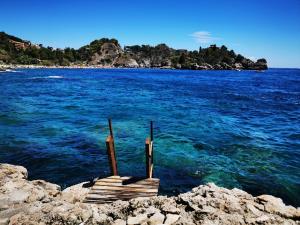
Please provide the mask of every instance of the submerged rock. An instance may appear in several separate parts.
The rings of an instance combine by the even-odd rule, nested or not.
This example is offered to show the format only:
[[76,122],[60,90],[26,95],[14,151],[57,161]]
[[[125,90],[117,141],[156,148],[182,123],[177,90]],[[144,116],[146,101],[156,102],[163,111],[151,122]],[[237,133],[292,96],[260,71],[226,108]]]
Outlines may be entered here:
[[90,187],[89,183],[83,183],[72,186],[62,191],[58,185],[52,184],[41,180],[31,181],[27,180],[27,170],[23,167],[4,164],[0,164],[0,225],[54,224],[113,224],[117,225],[134,224],[147,224],[151,225],[166,224],[201,224],[205,225],[214,224],[230,225],[239,224],[300,224],[300,209],[290,206],[286,206],[281,199],[268,195],[263,195],[255,197],[244,191],[235,188],[231,190],[217,186],[211,183],[194,188],[191,192],[184,193],[173,197],[160,196],[148,198],[138,198],[127,201],[117,201],[113,203],[100,205],[94,204],[83,203],[84,198],[88,192]]

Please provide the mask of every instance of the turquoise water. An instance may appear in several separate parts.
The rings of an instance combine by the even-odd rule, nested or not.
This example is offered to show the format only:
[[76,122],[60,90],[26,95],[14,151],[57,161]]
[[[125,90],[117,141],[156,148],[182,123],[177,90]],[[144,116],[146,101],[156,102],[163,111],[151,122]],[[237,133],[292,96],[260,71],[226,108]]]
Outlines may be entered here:
[[60,184],[64,187],[99,176],[103,177],[109,175],[109,170],[105,146],[105,138],[108,134],[107,118],[111,117],[113,122],[119,171],[121,175],[145,176],[144,142],[148,133],[149,121],[153,119],[155,127],[155,176],[161,179],[160,193],[170,195],[189,190],[193,187],[208,182],[212,182],[229,188],[238,187],[256,195],[266,193],[282,197],[286,203],[300,206],[300,70],[284,69],[271,69],[262,73],[251,71],[196,71],[125,69],[23,69],[13,73],[0,73],[0,162],[24,165],[29,171],[30,179],[43,179]]

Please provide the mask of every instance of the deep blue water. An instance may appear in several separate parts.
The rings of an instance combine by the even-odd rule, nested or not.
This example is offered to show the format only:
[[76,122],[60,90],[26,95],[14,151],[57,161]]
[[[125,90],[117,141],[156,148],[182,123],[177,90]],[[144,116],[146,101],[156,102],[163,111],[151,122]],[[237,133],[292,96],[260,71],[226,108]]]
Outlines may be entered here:
[[262,73],[251,71],[194,71],[127,69],[22,69],[15,73],[0,73],[0,162],[24,165],[29,171],[30,179],[43,179],[60,184],[64,187],[99,176],[103,177],[109,175],[109,170],[105,146],[105,138],[108,134],[107,118],[111,117],[113,122],[119,171],[121,175],[145,176],[144,142],[148,132],[150,120],[154,120],[155,130],[155,176],[161,179],[160,193],[170,195],[189,190],[193,187],[208,182],[212,182],[230,188],[241,188],[255,195],[267,193],[283,198],[286,203],[300,206],[300,70],[286,69],[271,69]]

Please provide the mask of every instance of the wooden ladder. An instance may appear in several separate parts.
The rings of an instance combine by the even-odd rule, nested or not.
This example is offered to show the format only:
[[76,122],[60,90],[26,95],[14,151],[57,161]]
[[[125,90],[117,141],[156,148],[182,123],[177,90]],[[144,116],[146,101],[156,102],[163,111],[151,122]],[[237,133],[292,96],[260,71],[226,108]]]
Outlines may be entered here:
[[114,139],[111,119],[108,120],[110,133],[106,140],[106,145],[110,168],[111,172],[111,176],[106,178],[98,179],[93,186],[87,196],[84,202],[89,203],[94,203],[99,204],[112,202],[118,200],[127,200],[138,197],[148,197],[157,196],[159,187],[160,180],[156,178],[153,178],[153,121],[150,122],[150,137],[146,138],[145,146],[146,162],[146,179],[137,179],[133,177],[122,177],[118,176],[118,172],[116,156],[115,149]]

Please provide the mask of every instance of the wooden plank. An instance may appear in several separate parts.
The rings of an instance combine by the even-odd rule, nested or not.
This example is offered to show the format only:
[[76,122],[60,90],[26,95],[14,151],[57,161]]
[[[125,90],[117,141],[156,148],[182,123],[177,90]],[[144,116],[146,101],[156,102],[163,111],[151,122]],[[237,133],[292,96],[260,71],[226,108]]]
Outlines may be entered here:
[[137,183],[124,185],[121,183],[102,182],[98,182],[94,184],[95,187],[99,186],[103,186],[118,187],[118,186],[123,187],[134,187],[138,188],[147,187],[156,187],[160,184],[156,183]]
[[149,179],[145,179],[139,180],[133,183],[124,184],[121,182],[131,179],[131,177],[110,176],[109,177],[97,180],[94,185],[91,189],[86,198],[84,202],[88,203],[99,204],[112,202],[118,200],[129,200],[133,198],[140,197],[148,197],[157,196],[159,185],[159,179],[154,178]]
[[[133,177],[125,177],[113,176],[109,176],[111,177],[102,178],[97,180],[95,183],[107,182],[110,183],[122,183],[122,182],[130,179]],[[132,184],[136,184],[145,183],[150,184],[154,183],[155,184],[159,184],[159,181],[161,181],[157,178],[148,178],[144,179],[138,180],[136,182],[132,183]],[[128,185],[132,185],[131,184],[130,182],[129,184],[124,185],[124,186]]]
[[160,183],[136,183],[132,184],[124,185],[121,183],[111,183],[103,182],[99,182],[94,184],[94,188],[101,187],[101,186],[105,186],[109,188],[110,187],[114,187],[131,188],[158,188],[159,184]]
[[103,189],[105,188],[101,189],[102,188],[98,189],[94,189],[89,192],[89,193],[108,192],[113,192],[117,194],[118,193],[128,192],[129,193],[157,193],[158,191],[158,189],[138,189],[140,190],[134,189],[124,189],[120,188],[110,189]]
[[158,192],[157,190],[146,190],[148,189],[137,191],[139,190],[118,190],[114,189],[116,190],[98,189],[100,190],[94,190],[90,192],[89,193],[89,194],[100,193],[104,194],[107,193],[121,194],[124,193],[137,194],[142,193],[146,194],[145,193],[153,194],[154,192],[154,194]]
[[93,190],[129,190],[127,191],[132,190],[140,191],[145,190],[156,190],[159,188],[157,187],[150,187],[150,188],[143,186],[145,187],[132,187],[116,186],[98,186],[92,189]]
[[122,192],[120,191],[135,192],[157,192],[158,188],[159,187],[153,188],[130,188],[114,187],[111,188],[110,186],[109,188],[105,187],[98,187],[96,188],[91,190],[90,192],[105,191],[117,191]]
[[159,185],[159,181],[138,181],[134,183],[130,183],[126,184],[125,182],[125,184],[122,182],[101,181],[103,180],[95,182],[95,185],[109,185],[116,186],[114,185],[130,186],[135,186],[148,185],[152,186]]
[[109,196],[109,194],[105,195],[93,194],[94,195],[90,195],[86,197],[86,200],[96,199],[103,200],[107,200],[118,199],[123,200],[121,199],[127,198],[132,199],[130,198],[145,197],[153,197],[157,195],[144,194],[132,195],[127,194],[119,195],[110,194]]
[[112,192],[110,193],[93,193],[89,194],[86,198],[97,198],[95,197],[103,198],[107,198],[114,197],[122,199],[120,198],[124,197],[130,197],[134,198],[142,196],[147,197],[155,196],[158,194],[156,193],[121,193],[117,194]]
[[105,180],[109,179],[116,180],[124,180],[132,178],[133,177],[128,176],[124,177],[126,176],[123,177],[117,176],[109,176],[109,177],[98,179],[101,180]]
[[159,184],[160,183],[150,182],[152,183],[148,182],[144,182],[131,184],[124,184],[120,182],[116,183],[118,182],[98,182],[93,185],[98,186],[103,186],[101,185],[111,186],[117,186],[134,187],[141,187],[146,185],[147,186],[158,186]]
[[[124,180],[118,179],[110,179],[104,178],[106,179],[101,179],[96,181],[96,182],[100,182],[115,183],[122,183],[125,185],[123,182],[130,181],[130,179],[122,179]],[[155,183],[159,182],[159,179],[149,178],[147,179],[137,180],[136,179],[134,183]],[[127,182],[127,184],[131,184],[131,182]],[[133,180],[134,182],[134,179]]]
[[130,188],[114,187],[110,188],[106,187],[98,187],[96,188],[91,190],[91,192],[104,191],[117,191],[122,192],[120,191],[135,192],[157,192],[158,188],[159,187],[153,188]]
[[91,192],[93,193],[88,193],[90,194],[86,196],[89,197],[93,195],[100,196],[133,196],[133,198],[139,196],[156,196],[157,194],[157,192]]
[[109,190],[122,191],[131,192],[135,192],[139,193],[144,192],[142,193],[148,192],[157,193],[157,190],[155,189],[145,189],[147,188],[142,189],[138,189],[134,188],[128,189],[129,188],[125,189],[121,187],[117,187],[119,188],[108,188],[110,189],[105,188],[101,189],[103,188],[96,189],[98,190],[93,189],[93,193],[98,191]]
[[103,199],[107,199],[116,198],[121,200],[126,197],[126,198],[130,198],[145,197],[152,197],[157,195],[157,192],[156,194],[150,193],[146,193],[148,194],[143,193],[135,194],[137,193],[131,194],[127,193],[119,194],[118,195],[114,193],[110,193],[104,194],[95,193],[87,196],[86,199],[91,199],[91,198],[95,199],[96,198]]
[[[113,181],[122,181],[131,179],[133,177],[125,177],[113,176],[109,176],[111,177],[102,178],[96,181],[106,181],[104,180]],[[139,180],[142,181],[148,181],[150,182],[155,181],[159,181],[159,179],[157,178],[146,178],[144,179]]]

